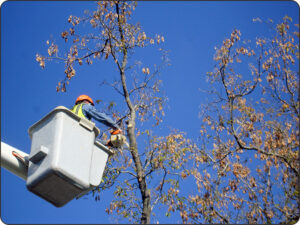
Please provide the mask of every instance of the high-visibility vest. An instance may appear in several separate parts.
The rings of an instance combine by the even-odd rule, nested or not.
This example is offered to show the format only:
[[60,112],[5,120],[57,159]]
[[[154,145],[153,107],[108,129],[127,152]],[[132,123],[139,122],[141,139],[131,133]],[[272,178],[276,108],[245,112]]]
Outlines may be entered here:
[[82,108],[85,103],[80,103],[82,104],[78,104],[73,107],[71,111],[75,114],[82,118],[88,119],[84,114],[82,110]]

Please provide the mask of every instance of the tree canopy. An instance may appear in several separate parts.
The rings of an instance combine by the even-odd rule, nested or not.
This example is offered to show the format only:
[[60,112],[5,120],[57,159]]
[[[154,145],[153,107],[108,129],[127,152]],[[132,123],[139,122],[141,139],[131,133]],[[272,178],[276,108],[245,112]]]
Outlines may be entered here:
[[[199,142],[195,158],[195,168],[209,165],[206,170],[194,170],[193,174],[200,194],[189,196],[186,206],[185,222],[228,223],[259,223],[263,224],[282,223],[295,223],[299,217],[299,207],[298,203],[299,195],[299,100],[299,40],[298,25],[292,24],[292,19],[286,15],[281,23],[275,25],[271,19],[265,24],[270,30],[270,36],[264,37],[258,37],[254,40],[241,39],[241,30],[236,29],[224,40],[221,46],[216,48],[214,59],[216,63],[214,70],[206,75],[211,85],[208,94],[211,100],[208,104],[203,105],[201,131],[201,145]],[[254,22],[261,21],[258,17]]]
[[[49,61],[58,61],[63,63],[65,77],[57,84],[57,91],[65,92],[76,74],[76,68],[84,64],[91,65],[95,60],[112,63],[112,67],[118,71],[119,77],[112,83],[108,82],[99,74],[99,81],[108,86],[123,99],[123,104],[117,108],[111,103],[108,108],[119,121],[129,141],[129,148],[118,152],[109,158],[102,183],[92,192],[97,202],[105,191],[113,192],[114,197],[107,207],[106,212],[128,222],[147,223],[159,222],[162,215],[168,217],[176,213],[181,217],[183,223],[293,223],[299,219],[299,188],[298,184],[299,172],[299,40],[298,25],[294,26],[290,17],[284,17],[282,23],[276,24],[270,20],[265,25],[270,27],[270,36],[258,37],[254,40],[241,39],[241,31],[235,28],[216,50],[214,58],[216,65],[206,76],[210,87],[206,91],[210,101],[202,106],[199,139],[195,140],[183,131],[172,129],[167,136],[161,136],[156,133],[155,127],[159,126],[165,113],[163,109],[167,99],[161,87],[160,73],[169,62],[167,51],[163,49],[164,39],[163,34],[157,34],[152,37],[148,37],[140,24],[131,22],[137,3],[124,1],[99,1],[95,11],[87,12],[81,17],[71,15],[68,19],[70,27],[61,33],[61,37],[68,46],[68,50],[60,52],[57,43],[48,41],[48,55],[36,54],[36,60],[43,69]],[[159,52],[161,56],[160,63],[149,66],[138,60],[136,51],[145,51],[149,48]],[[153,124],[151,129],[142,126],[146,122]],[[258,17],[254,22],[262,22]],[[160,208],[166,210],[162,214]]]

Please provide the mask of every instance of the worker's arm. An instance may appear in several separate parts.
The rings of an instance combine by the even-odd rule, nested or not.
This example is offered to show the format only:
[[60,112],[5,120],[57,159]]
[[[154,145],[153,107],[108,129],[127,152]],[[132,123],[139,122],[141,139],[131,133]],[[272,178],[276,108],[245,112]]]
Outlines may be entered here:
[[114,129],[120,129],[120,127],[108,116],[104,113],[99,112],[95,107],[89,104],[85,104],[82,109],[86,112],[87,116],[96,120]]

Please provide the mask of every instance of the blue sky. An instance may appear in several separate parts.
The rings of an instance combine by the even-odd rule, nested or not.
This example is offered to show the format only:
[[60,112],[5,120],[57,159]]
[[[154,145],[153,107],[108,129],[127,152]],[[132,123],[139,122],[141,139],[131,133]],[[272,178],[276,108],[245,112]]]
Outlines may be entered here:
[[[98,73],[105,77],[117,75],[115,69],[103,62],[87,67],[78,70],[78,76],[74,77],[66,93],[56,93],[57,82],[63,78],[63,65],[53,62],[47,64],[43,71],[35,60],[36,53],[46,54],[47,47],[46,41],[52,39],[62,44],[60,33],[68,28],[67,19],[70,15],[82,16],[85,9],[93,10],[95,2],[91,1],[45,2],[34,1],[8,1],[1,4],[1,141],[28,153],[31,145],[27,129],[59,104],[70,108],[77,96],[83,93],[90,95],[94,99],[100,99],[106,102],[119,101],[119,96],[111,89],[98,87],[102,80]],[[169,56],[172,65],[162,71],[163,88],[169,100],[163,127],[170,127],[185,131],[192,137],[197,137],[199,132],[199,107],[204,101],[206,96],[198,90],[207,86],[205,76],[206,72],[212,71],[214,64],[213,58],[215,46],[220,46],[223,39],[229,35],[234,28],[240,29],[243,38],[252,39],[267,32],[261,24],[253,23],[252,19],[258,17],[264,20],[271,18],[277,23],[286,15],[292,17],[295,24],[299,19],[299,6],[293,1],[161,1],[139,2],[133,17],[134,21],[139,21],[147,34],[152,35],[156,33],[164,35],[165,41],[164,48],[170,51]],[[24,181],[1,168],[1,220],[7,224],[28,223],[32,224],[55,223],[112,223],[105,211],[111,197],[109,192],[103,194],[100,202],[96,202],[89,196],[71,202],[61,208],[56,208],[28,191]],[[148,62],[154,62],[153,55],[141,55],[141,60]],[[163,220],[160,222],[178,223],[179,219],[175,218],[170,220]],[[169,129],[160,129],[161,135],[166,135]],[[101,110],[101,103],[97,107]]]

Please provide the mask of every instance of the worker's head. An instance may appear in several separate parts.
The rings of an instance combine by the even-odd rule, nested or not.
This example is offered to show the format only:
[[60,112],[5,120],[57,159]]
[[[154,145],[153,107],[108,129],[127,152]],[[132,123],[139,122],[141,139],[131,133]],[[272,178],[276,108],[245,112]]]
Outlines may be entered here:
[[78,104],[82,102],[86,101],[92,104],[93,106],[94,104],[93,100],[88,96],[86,95],[81,95],[76,99],[75,104]]

